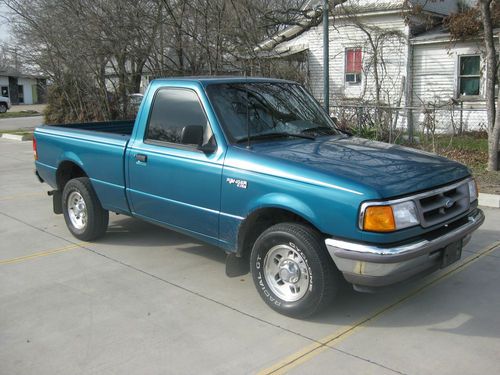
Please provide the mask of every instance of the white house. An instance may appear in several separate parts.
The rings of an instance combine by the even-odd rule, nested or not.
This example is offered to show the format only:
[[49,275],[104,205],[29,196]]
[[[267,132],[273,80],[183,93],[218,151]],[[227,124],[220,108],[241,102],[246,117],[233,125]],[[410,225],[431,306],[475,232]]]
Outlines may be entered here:
[[[442,18],[458,10],[457,0],[410,1],[400,0],[348,0],[342,4],[336,6],[330,19],[329,34],[329,86],[331,111],[337,115],[341,112],[345,114],[346,108],[360,108],[364,110],[374,104],[392,111],[391,122],[398,127],[403,127],[410,123],[416,128],[429,124],[429,114],[432,114],[432,125],[444,130],[453,126],[471,130],[483,127],[485,122],[484,81],[484,57],[480,41],[451,43],[448,34],[441,29]],[[260,45],[257,49],[275,57],[297,53],[307,53],[307,83],[314,96],[323,103],[323,25],[311,26],[306,21],[301,25],[291,26]],[[319,11],[322,0],[312,0],[305,4],[305,10]]]
[[45,78],[21,73],[14,70],[0,70],[0,95],[8,97],[11,99],[12,104],[38,104],[44,102],[46,94],[46,80]]

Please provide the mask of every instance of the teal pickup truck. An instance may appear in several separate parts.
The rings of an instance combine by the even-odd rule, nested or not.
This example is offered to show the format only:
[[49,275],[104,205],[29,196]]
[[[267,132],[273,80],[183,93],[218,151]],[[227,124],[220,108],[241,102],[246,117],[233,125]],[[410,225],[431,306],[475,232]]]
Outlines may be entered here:
[[340,131],[307,91],[297,83],[280,80],[248,78],[180,78],[154,80],[149,86],[134,122],[110,122],[41,126],[36,129],[33,142],[38,178],[52,187],[53,207],[56,214],[63,214],[68,228],[75,237],[89,241],[106,234],[109,211],[127,215],[181,232],[224,249],[227,254],[226,272],[230,277],[251,271],[257,291],[269,306],[280,313],[296,317],[306,317],[332,303],[342,277],[360,291],[373,290],[445,267],[460,258],[463,247],[485,218],[478,207],[476,185],[467,167],[430,153],[354,137]]

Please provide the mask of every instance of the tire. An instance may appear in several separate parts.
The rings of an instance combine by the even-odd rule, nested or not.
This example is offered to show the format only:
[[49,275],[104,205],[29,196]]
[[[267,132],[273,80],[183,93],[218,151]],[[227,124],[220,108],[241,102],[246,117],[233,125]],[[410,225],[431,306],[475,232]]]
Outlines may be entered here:
[[4,103],[0,103],[0,113],[6,113],[8,108],[7,109],[7,105]]
[[103,209],[93,188],[89,179],[85,177],[71,179],[63,189],[62,202],[64,218],[67,226],[71,233],[77,238],[84,241],[89,241],[94,240],[104,235],[107,229],[109,218],[109,212]]
[[340,280],[340,274],[329,255],[323,240],[319,233],[313,229],[304,225],[292,223],[283,223],[272,226],[261,234],[256,241],[252,250],[250,264],[254,283],[261,297],[266,303],[270,307],[281,314],[296,318],[305,318],[317,313],[332,303],[336,295]]

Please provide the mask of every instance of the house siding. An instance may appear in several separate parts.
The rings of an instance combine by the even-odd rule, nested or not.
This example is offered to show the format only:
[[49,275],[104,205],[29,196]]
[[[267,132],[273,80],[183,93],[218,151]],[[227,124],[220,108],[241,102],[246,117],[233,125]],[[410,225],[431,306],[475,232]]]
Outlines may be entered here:
[[[329,68],[330,104],[336,105],[345,100],[375,100],[375,79],[369,63],[370,57],[372,55],[367,36],[356,26],[346,19],[337,19],[329,29],[330,45],[329,54],[330,64]],[[401,37],[388,40],[383,44],[384,68],[379,65],[379,70],[382,93],[382,102],[393,102],[399,95],[402,80],[404,80],[406,65],[406,44],[404,40],[407,33],[407,28],[399,14],[390,14],[359,18],[360,22],[371,27],[376,27],[385,32],[390,30],[399,32]],[[312,93],[320,102],[324,102],[323,93],[323,25],[312,28],[296,38],[280,45],[280,49],[285,49],[289,47],[304,44],[308,46],[309,79],[309,87]],[[363,75],[361,84],[346,84],[344,75],[345,67],[345,49],[360,46],[363,50]]]
[[450,131],[455,127],[460,127],[464,130],[477,130],[486,129],[487,120],[486,115],[486,104],[484,100],[484,89],[485,85],[484,70],[484,55],[481,62],[483,74],[480,85],[480,95],[476,97],[458,97],[458,73],[459,55],[482,55],[482,47],[476,42],[438,42],[434,43],[415,44],[413,56],[413,106],[422,108],[414,114],[415,125],[422,127],[425,120],[424,108],[431,109],[435,114],[436,126],[439,131]]

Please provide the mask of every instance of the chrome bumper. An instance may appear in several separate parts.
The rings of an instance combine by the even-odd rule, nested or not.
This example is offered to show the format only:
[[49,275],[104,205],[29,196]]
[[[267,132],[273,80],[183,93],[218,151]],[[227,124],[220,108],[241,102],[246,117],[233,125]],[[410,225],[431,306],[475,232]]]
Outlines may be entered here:
[[441,249],[454,242],[461,240],[464,244],[470,240],[470,236],[484,221],[484,213],[479,208],[468,216],[468,222],[439,237],[430,240],[424,239],[407,244],[392,247],[388,247],[351,242],[332,238],[325,239],[327,248],[338,269],[343,273],[346,280],[356,285],[375,286],[382,286],[392,284],[426,271],[439,268],[442,254]]

